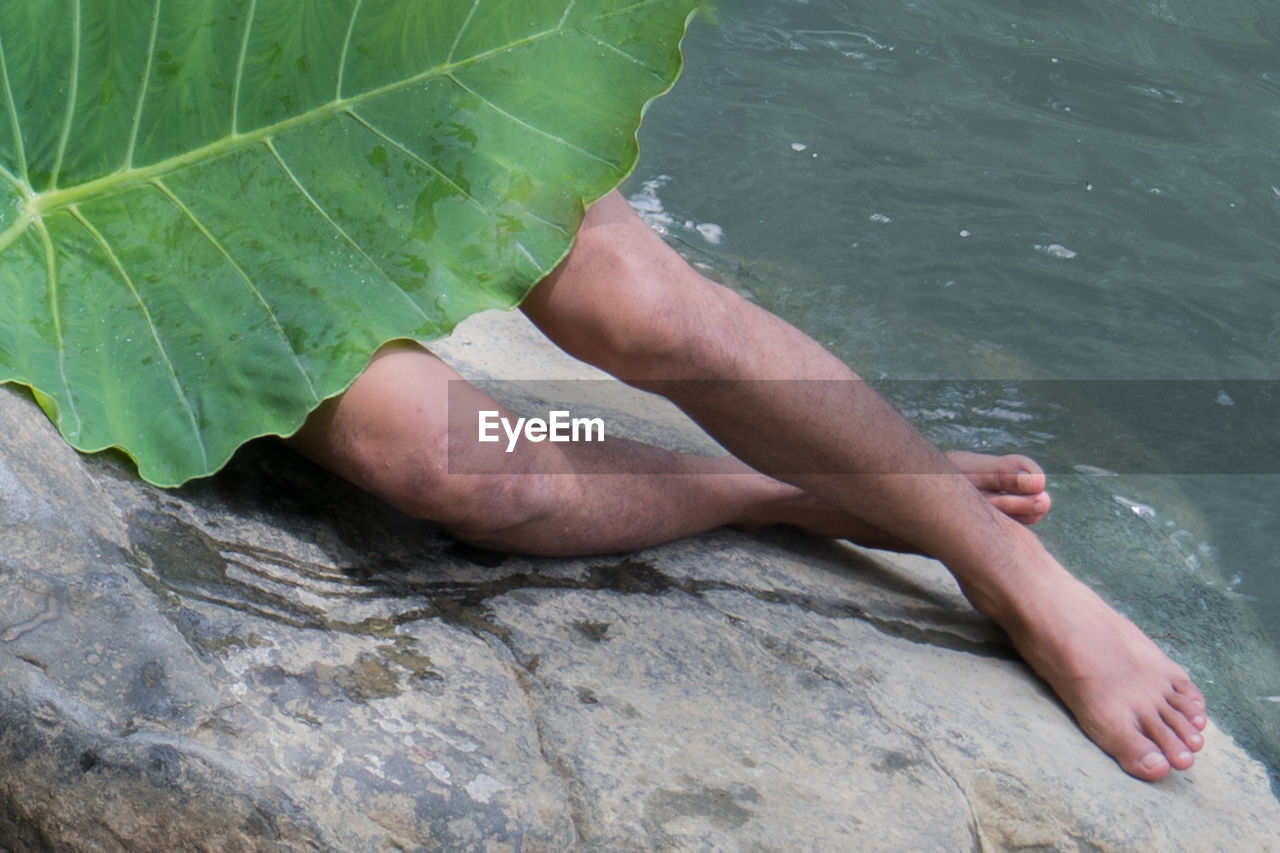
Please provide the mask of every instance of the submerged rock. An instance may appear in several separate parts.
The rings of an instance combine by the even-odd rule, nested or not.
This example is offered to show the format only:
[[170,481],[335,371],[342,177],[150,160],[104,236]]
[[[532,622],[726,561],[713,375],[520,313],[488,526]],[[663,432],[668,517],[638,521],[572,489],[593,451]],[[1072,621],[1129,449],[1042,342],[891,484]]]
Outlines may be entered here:
[[[69,450],[23,394],[3,388],[0,400],[0,848],[6,851],[767,850],[964,849],[1275,849],[1280,810],[1262,767],[1213,726],[1194,769],[1154,785],[1131,780],[1091,744],[991,624],[974,613],[936,562],[876,555],[790,535],[719,532],[629,555],[582,560],[534,560],[477,552],[395,513],[267,441],[249,447],[217,477],[171,492],[148,487],[111,456],[84,458]],[[461,337],[448,351],[478,373],[513,378],[520,359],[543,361],[541,346],[505,318],[477,321],[472,335],[521,338],[500,356]]]

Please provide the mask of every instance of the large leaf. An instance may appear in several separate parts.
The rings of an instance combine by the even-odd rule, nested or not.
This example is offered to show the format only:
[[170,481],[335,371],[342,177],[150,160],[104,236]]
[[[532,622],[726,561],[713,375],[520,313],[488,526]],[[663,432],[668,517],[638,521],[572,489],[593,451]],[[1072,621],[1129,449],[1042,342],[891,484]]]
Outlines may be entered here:
[[215,471],[249,437],[291,433],[321,400],[346,388],[379,345],[393,338],[439,338],[471,312],[516,304],[566,253],[585,204],[616,186],[636,162],[635,132],[645,105],[672,84],[680,68],[679,43],[695,0],[0,0],[0,380],[28,384],[70,444],[86,452],[116,446],[136,459],[142,477],[166,486]]

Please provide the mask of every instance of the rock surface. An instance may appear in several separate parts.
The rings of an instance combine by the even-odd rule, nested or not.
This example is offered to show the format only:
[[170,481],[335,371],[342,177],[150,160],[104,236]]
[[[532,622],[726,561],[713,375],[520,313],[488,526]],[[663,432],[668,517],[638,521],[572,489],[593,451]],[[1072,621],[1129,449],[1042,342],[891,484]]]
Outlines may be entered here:
[[[250,446],[218,477],[170,493],[140,484],[120,459],[81,457],[65,447],[28,398],[6,387],[0,400],[0,851],[145,851],[996,850],[1276,850],[1280,811],[1263,769],[1214,726],[1194,770],[1153,785],[1131,780],[1087,741],[1046,688],[1015,658],[1001,634],[968,607],[942,568],[929,560],[881,556],[789,535],[721,532],[628,555],[582,560],[533,560],[476,552],[388,510],[267,441]],[[442,350],[477,376],[591,375],[564,363],[549,367],[544,347],[514,316],[479,317]],[[671,436],[670,413],[643,403],[635,431]]]

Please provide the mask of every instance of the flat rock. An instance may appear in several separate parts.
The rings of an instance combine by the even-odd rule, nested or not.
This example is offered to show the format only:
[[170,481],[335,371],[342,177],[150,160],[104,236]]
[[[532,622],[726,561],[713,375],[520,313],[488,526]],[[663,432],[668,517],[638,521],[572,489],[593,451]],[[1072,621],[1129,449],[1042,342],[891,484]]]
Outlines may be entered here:
[[[1211,723],[1207,747],[1192,770],[1154,785],[1134,781],[1087,741],[1058,702],[1015,656],[1001,632],[970,609],[940,565],[785,534],[718,532],[631,554],[578,560],[534,560],[475,551],[388,509],[266,440],[250,446],[219,476],[171,492],[146,486],[110,454],[86,459],[67,448],[27,397],[6,387],[0,400],[0,851],[516,851],[1033,849],[1054,850],[1276,850],[1280,811],[1264,768]],[[512,314],[478,318],[440,350],[472,375],[518,379],[594,377],[582,367],[553,361],[545,345]],[[625,420],[631,432],[695,447],[706,444],[667,408],[639,398]]]

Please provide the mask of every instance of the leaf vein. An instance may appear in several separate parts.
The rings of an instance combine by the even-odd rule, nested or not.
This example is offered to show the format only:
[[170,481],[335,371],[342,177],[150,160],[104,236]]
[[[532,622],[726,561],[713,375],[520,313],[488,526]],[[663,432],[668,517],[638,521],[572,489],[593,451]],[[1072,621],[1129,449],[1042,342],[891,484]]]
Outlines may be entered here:
[[46,256],[46,273],[49,285],[50,313],[54,328],[57,350],[59,374],[64,387],[66,404],[69,412],[75,419],[75,428],[64,432],[70,441],[74,441],[79,435],[83,422],[76,408],[66,369],[64,335],[59,300],[59,284],[57,274],[56,254],[51,236],[43,219],[36,219],[36,226],[41,236]]
[[547,272],[544,267],[533,255],[521,240],[517,239],[515,243],[520,252],[532,263],[535,268],[541,272]]
[[[353,110],[349,110],[348,114],[361,125],[395,148],[419,163],[438,176],[475,207],[492,220],[496,218],[495,212],[475,198],[435,165],[402,143],[392,137]],[[540,271],[543,267],[521,241],[517,240],[516,245],[520,250]]]
[[577,0],[568,0],[564,10],[558,23],[556,28],[559,30],[563,29],[564,25],[572,11],[575,8]]
[[342,101],[342,93],[349,54],[349,50],[353,41],[355,25],[362,8],[363,0],[356,0],[352,10],[339,58],[337,80],[334,101]]
[[469,26],[480,3],[480,0],[473,0],[472,5],[458,31],[451,46],[446,60],[446,64],[452,64],[454,54]]
[[232,89],[231,133],[233,137],[238,135],[238,111],[241,94],[248,47],[256,13],[257,0],[250,0],[250,6],[248,10]]
[[531,219],[549,228],[558,232],[562,235],[571,238],[574,236],[573,232],[558,223],[552,221],[545,218],[529,207],[525,205],[524,209],[527,216]]
[[669,0],[637,0],[639,1],[630,5],[602,12],[585,20],[594,21],[602,21],[614,16],[627,14],[646,7],[660,3],[667,2]]
[[318,403],[321,399],[310,376],[302,364],[300,355],[289,340],[274,310],[264,297],[254,282],[221,242],[188,206],[159,178],[150,182],[165,195],[196,228],[237,274],[265,312],[272,326],[290,353],[298,371],[306,383],[314,402]]
[[460,186],[437,166],[426,159],[376,126],[353,110],[348,110],[347,114],[362,126],[404,154],[425,167],[444,181],[474,206],[486,214],[492,216],[492,212]]
[[14,136],[15,149],[18,159],[18,167],[21,180],[29,186],[28,170],[23,136],[10,81],[6,52],[4,48],[2,34],[0,34],[0,78],[2,78],[7,105]]
[[56,188],[66,151],[74,118],[80,74],[80,58],[82,35],[81,0],[74,0],[73,34],[70,81],[68,87],[67,103],[63,125],[60,135],[50,178],[50,188]]
[[509,120],[524,128],[554,141],[591,159],[609,166],[610,168],[617,169],[616,164],[555,134],[540,128],[504,109],[483,95],[459,80],[452,73],[448,76],[456,85],[478,98],[481,102]]
[[161,10],[163,0],[155,0],[148,46],[146,53],[137,102],[136,103],[122,170],[127,172],[133,168],[133,158],[139,133],[154,60]]
[[652,76],[660,80],[664,79],[661,73],[642,60],[624,50],[618,46],[600,38],[593,34],[585,31],[579,30],[582,35],[590,39],[599,46],[610,50],[629,61],[645,69]]
[[26,190],[26,185],[15,175],[2,165],[0,165],[0,177],[1,177],[9,181],[18,189],[24,191]]
[[78,208],[73,206],[69,211],[90,234],[103,250],[141,311],[153,343],[166,369],[174,392],[189,419],[194,439],[199,447],[202,467],[208,467],[208,450],[194,409],[188,396],[184,393],[174,365],[159,335],[159,331],[144,300],[113,249],[105,238]]
[[424,321],[431,322],[427,314],[397,283],[364,249],[323,207],[297,176],[271,141],[267,140],[266,145],[281,168],[289,179],[314,210],[352,247],[362,256],[371,267],[400,293],[413,309]]
[[419,85],[434,78],[450,78],[456,69],[472,65],[559,34],[558,30],[546,30],[453,63],[436,66],[406,78],[343,99],[322,104],[291,117],[243,134],[230,134],[213,142],[155,163],[112,174],[71,187],[37,194],[34,199],[40,212],[47,213],[89,197],[154,181],[165,175],[199,162],[204,162],[216,156],[256,144],[267,138],[277,136],[289,129],[340,114],[366,102]]

